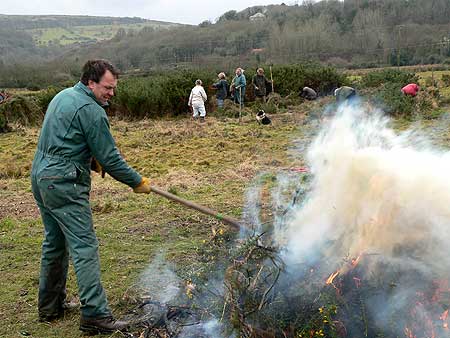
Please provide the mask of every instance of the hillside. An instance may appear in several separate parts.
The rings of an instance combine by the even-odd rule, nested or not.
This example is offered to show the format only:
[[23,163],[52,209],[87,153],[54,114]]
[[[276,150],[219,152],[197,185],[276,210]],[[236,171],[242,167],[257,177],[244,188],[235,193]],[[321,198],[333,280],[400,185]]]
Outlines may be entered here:
[[[99,52],[126,68],[148,68],[160,65],[181,65],[185,64],[222,66],[232,62],[239,62],[244,64],[301,62],[312,59],[330,63],[343,67],[362,67],[386,65],[402,65],[445,62],[450,55],[450,17],[445,13],[450,13],[450,3],[446,0],[421,1],[417,0],[353,0],[341,1],[333,0],[316,2],[306,1],[301,5],[276,5],[251,7],[241,12],[231,11],[226,12],[214,23],[206,21],[195,27],[171,30],[160,34],[149,31],[109,42],[95,48],[95,53]],[[94,55],[92,50],[80,50],[81,55]]]
[[112,38],[121,28],[125,31],[137,31],[146,27],[158,29],[176,26],[178,24],[139,18],[135,17],[131,18],[88,16],[52,15],[28,16],[30,15],[0,15],[0,30],[5,29],[24,32],[32,36],[37,45],[46,46],[50,44],[55,45],[66,45],[75,43],[92,42],[100,41]]
[[[317,1],[305,1],[300,5],[276,5],[251,7],[239,12],[232,10],[225,13],[215,22],[206,21],[196,26],[173,26],[163,23],[156,23],[137,18],[60,17],[42,17],[37,22],[17,20],[16,27],[23,29],[8,35],[6,48],[0,38],[0,86],[13,87],[25,82],[32,86],[41,86],[54,80],[48,79],[49,69],[59,74],[58,79],[66,79],[73,77],[72,70],[78,70],[85,59],[100,56],[109,59],[123,71],[145,71],[162,68],[206,68],[214,70],[230,69],[239,65],[252,68],[259,64],[281,64],[314,61],[331,64],[341,68],[364,68],[443,63],[450,63],[450,2],[446,0],[344,0]],[[32,83],[27,79],[18,80],[22,74],[28,77],[30,60],[32,65]],[[154,29],[155,25],[171,29]],[[1,60],[9,66],[2,69]],[[79,44],[73,42],[97,42]],[[0,23],[0,36],[3,32]]]

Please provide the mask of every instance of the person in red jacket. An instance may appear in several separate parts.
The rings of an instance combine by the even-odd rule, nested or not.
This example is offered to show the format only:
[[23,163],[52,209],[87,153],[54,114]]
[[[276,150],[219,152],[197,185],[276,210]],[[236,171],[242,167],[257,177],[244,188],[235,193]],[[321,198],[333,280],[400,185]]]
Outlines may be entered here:
[[404,95],[416,96],[420,88],[417,84],[413,83],[410,83],[402,88],[401,90]]

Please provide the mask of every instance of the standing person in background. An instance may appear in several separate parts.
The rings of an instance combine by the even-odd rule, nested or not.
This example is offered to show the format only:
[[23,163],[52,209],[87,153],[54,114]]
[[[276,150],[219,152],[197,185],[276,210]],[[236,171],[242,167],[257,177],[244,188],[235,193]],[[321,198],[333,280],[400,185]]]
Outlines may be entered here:
[[228,95],[228,83],[226,79],[226,76],[224,72],[222,72],[218,74],[219,81],[213,84],[212,88],[217,90],[216,96],[218,108],[222,109],[224,105],[224,101]]
[[235,76],[232,81],[232,90],[234,93],[234,102],[238,104],[242,107],[243,107],[244,103],[246,84],[246,79],[244,75],[244,71],[241,67],[237,68],[235,72]]
[[117,180],[131,187],[135,193],[150,193],[150,181],[131,168],[122,157],[115,144],[104,108],[114,94],[118,79],[118,72],[112,64],[105,60],[90,60],[83,67],[81,79],[74,87],[63,90],[52,99],[46,112],[32,166],[31,177],[33,195],[39,208],[45,230],[42,250],[38,300],[39,321],[47,322],[62,318],[68,308],[66,300],[66,281],[70,254],[76,275],[81,306],[80,330],[93,334],[110,334],[127,329],[128,323],[115,320],[108,305],[107,299],[100,278],[99,244],[94,229],[90,204],[91,176],[91,168],[98,172],[105,171]]
[[264,69],[262,68],[258,68],[257,73],[253,76],[252,81],[252,83],[254,90],[256,100],[262,102],[266,103],[266,97],[267,93],[271,91],[272,82],[265,77],[264,73]]
[[188,104],[193,110],[193,119],[197,119],[200,113],[200,118],[202,122],[205,120],[206,112],[204,101],[205,103],[207,100],[207,95],[202,85],[202,81],[199,79],[195,81],[195,86],[191,91]]

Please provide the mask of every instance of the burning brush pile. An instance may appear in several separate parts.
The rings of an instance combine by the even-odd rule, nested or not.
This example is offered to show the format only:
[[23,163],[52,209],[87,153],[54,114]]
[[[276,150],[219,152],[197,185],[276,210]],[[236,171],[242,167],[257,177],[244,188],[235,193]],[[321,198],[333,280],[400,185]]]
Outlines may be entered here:
[[449,255],[450,231],[450,153],[432,149],[423,137],[411,131],[399,135],[387,126],[389,121],[372,111],[367,113],[346,106],[323,130],[309,147],[308,158],[312,176],[309,188],[283,218],[277,218],[272,233],[263,236],[266,240],[258,240],[276,249],[255,245],[244,257],[245,264],[238,260],[235,264],[235,272],[228,288],[233,310],[246,336],[265,337],[403,337],[413,338],[450,337],[448,311],[450,304],[450,259]]
[[[298,175],[276,181],[284,183],[273,188],[274,221],[269,228],[258,220],[257,204],[253,203],[253,220],[258,226],[251,235],[243,235],[237,246],[234,242],[232,258],[223,269],[223,280],[209,283],[208,287],[194,287],[192,305],[203,331],[179,337],[350,337],[355,338],[372,337],[441,338],[450,337],[449,319],[450,296],[450,153],[433,149],[423,137],[416,132],[410,131],[399,134],[389,127],[389,122],[376,112],[347,107],[343,107],[334,119],[329,122],[310,145],[307,158],[310,170],[307,180],[300,183]],[[292,203],[278,201],[293,186],[299,186]],[[212,324],[213,330],[204,330]]]

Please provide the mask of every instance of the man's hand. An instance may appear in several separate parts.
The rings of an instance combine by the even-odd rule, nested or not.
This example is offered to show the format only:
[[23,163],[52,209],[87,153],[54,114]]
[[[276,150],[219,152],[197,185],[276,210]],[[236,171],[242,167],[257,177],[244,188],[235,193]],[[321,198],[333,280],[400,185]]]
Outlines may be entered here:
[[150,182],[149,178],[143,177],[142,176],[142,180],[140,184],[134,188],[133,189],[134,192],[137,193],[147,193],[147,194],[151,192],[150,187]]

